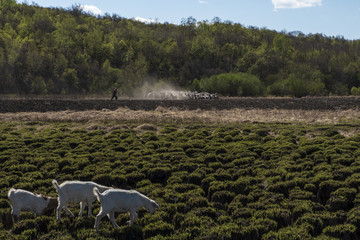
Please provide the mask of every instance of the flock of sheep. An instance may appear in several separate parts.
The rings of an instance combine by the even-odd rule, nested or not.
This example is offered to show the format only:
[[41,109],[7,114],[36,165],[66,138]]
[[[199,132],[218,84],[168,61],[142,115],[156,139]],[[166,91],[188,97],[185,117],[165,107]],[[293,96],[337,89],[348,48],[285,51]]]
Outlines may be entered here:
[[161,91],[155,91],[145,94],[144,93],[144,98],[148,99],[169,100],[177,100],[196,99],[218,99],[218,95],[216,93],[200,92],[194,91],[196,92],[188,91],[182,91],[168,90],[165,90]]
[[92,218],[92,203],[97,199],[101,205],[100,210],[96,217],[94,228],[98,231],[99,222],[106,214],[115,228],[120,227],[115,223],[114,212],[129,212],[130,216],[129,224],[132,225],[137,218],[137,210],[143,207],[151,213],[153,214],[159,206],[155,201],[150,199],[144,195],[134,190],[123,190],[105,186],[89,181],[66,181],[59,185],[57,181],[53,179],[52,183],[58,193],[58,198],[50,197],[42,195],[37,195],[26,190],[10,188],[8,195],[11,205],[11,213],[13,222],[16,222],[19,218],[21,211],[30,211],[40,215],[56,208],[56,218],[59,223],[61,220],[61,210],[64,209],[70,216],[74,217],[74,214],[67,208],[67,204],[72,203],[80,203],[80,208],[79,217],[81,217],[87,201],[88,206],[88,216]]

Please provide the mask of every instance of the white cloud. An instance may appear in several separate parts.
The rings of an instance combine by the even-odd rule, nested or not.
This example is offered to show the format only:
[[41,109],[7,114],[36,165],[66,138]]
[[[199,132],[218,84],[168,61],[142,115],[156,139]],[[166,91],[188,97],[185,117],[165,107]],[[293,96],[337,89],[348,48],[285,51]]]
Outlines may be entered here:
[[102,13],[102,12],[98,7],[91,5],[81,5],[81,9],[82,8],[84,12],[86,12],[96,15],[101,15]]
[[155,23],[158,21],[151,19],[146,18],[138,17],[133,18],[137,21],[138,21],[148,24]]
[[199,0],[199,3],[202,4],[207,4],[208,2],[203,0]]
[[275,10],[279,9],[292,8],[292,9],[297,8],[311,7],[320,6],[322,5],[322,0],[272,0],[273,5]]

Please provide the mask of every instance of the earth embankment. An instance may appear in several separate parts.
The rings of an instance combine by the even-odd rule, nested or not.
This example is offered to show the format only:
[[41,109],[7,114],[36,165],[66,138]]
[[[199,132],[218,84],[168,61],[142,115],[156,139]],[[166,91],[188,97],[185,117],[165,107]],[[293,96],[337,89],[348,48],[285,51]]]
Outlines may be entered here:
[[217,110],[242,109],[274,109],[297,110],[309,110],[330,111],[358,109],[360,105],[360,97],[315,97],[313,98],[232,98],[188,100],[152,100],[130,99],[121,99],[116,101],[104,100],[0,100],[0,113],[17,112],[37,112],[60,111],[68,110],[75,111],[98,110],[106,109],[111,110],[115,110],[119,108],[127,108],[131,110],[142,110],[149,111],[154,110],[159,107],[170,108],[175,108],[179,110]]

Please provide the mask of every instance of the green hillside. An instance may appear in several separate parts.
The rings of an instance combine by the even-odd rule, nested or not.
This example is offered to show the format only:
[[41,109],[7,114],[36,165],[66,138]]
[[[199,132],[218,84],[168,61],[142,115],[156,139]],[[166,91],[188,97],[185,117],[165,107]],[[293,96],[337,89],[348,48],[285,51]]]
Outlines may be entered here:
[[278,32],[262,28],[241,26],[241,24],[216,19],[199,22],[191,17],[185,18],[180,25],[165,23],[147,24],[115,15],[94,16],[84,12],[78,5],[68,9],[54,8],[42,8],[36,5],[18,4],[13,0],[0,0],[0,94],[96,94],[107,93],[114,87],[118,87],[122,95],[131,96],[146,83],[161,85],[166,84],[185,89],[221,92],[222,95],[237,96],[264,96],[269,95],[282,96],[287,95],[299,97],[307,95],[337,95],[358,94],[360,83],[360,40],[350,41],[340,37],[331,37],[320,34],[305,35],[300,32]]

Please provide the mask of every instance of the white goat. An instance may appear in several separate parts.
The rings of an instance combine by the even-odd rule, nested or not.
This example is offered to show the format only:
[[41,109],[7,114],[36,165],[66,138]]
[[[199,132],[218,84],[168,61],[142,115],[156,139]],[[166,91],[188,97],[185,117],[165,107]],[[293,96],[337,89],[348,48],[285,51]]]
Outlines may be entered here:
[[102,192],[106,190],[112,188],[105,186],[89,181],[66,181],[59,185],[57,181],[53,179],[52,183],[56,189],[59,194],[58,198],[57,215],[57,220],[61,222],[61,210],[64,209],[70,216],[74,217],[74,214],[65,206],[69,203],[76,203],[80,202],[80,209],[79,216],[80,218],[85,207],[85,202],[89,203],[88,204],[88,216],[92,218],[92,203],[97,199],[93,192],[94,187],[96,187]]
[[132,190],[109,189],[101,193],[98,188],[94,187],[93,191],[101,205],[100,211],[96,217],[94,228],[98,231],[99,222],[106,214],[115,228],[119,227],[116,223],[114,217],[115,212],[130,212],[130,219],[129,224],[132,225],[137,218],[137,214],[136,211],[142,207],[143,207],[147,210],[152,214],[154,213],[156,208],[159,208],[159,206],[155,201],[150,199],[144,195],[136,191]]
[[14,223],[19,217],[21,211],[30,211],[35,213],[38,215],[44,214],[46,212],[52,209],[55,209],[58,204],[57,198],[53,197],[49,197],[42,195],[35,195],[34,193],[21,189],[17,189],[11,188],[8,192],[8,197],[10,201],[12,210],[11,209],[11,213]]

